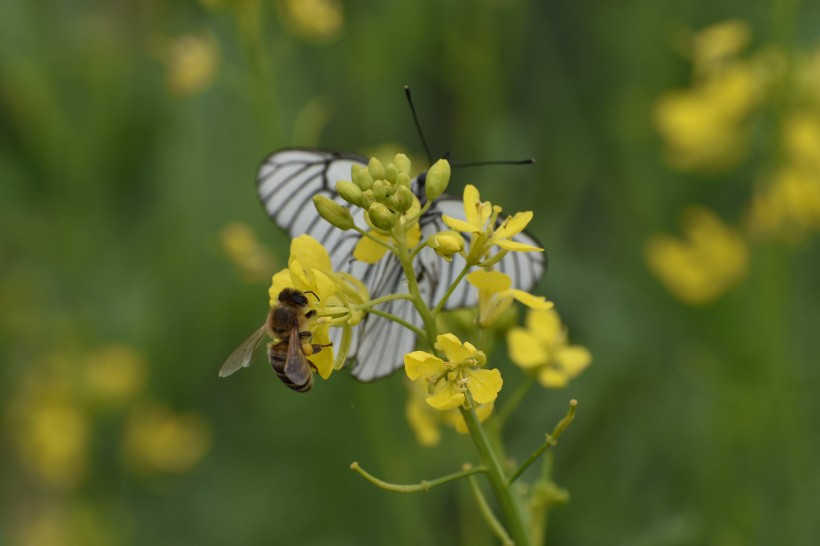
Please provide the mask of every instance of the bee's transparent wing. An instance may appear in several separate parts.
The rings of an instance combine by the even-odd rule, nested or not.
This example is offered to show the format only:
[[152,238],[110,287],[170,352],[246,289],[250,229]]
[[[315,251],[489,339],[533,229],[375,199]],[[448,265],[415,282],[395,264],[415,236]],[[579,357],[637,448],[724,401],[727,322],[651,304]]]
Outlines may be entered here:
[[257,347],[267,333],[266,324],[263,324],[234,350],[224,363],[219,372],[219,377],[226,377],[232,374],[241,368],[248,367],[252,360],[253,355]]

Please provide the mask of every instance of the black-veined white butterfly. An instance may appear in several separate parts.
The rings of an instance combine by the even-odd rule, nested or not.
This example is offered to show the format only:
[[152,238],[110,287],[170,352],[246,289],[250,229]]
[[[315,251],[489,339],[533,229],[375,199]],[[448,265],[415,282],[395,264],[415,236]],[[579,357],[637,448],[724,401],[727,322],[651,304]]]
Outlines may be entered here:
[[[408,287],[400,263],[390,252],[376,264],[367,264],[353,259],[353,251],[361,236],[354,230],[342,231],[321,219],[312,202],[312,197],[320,193],[348,208],[358,226],[365,230],[369,229],[363,218],[364,211],[345,202],[334,189],[338,181],[351,179],[351,168],[354,164],[367,165],[367,159],[354,154],[323,150],[294,148],[276,151],[266,158],[258,170],[257,189],[259,197],[269,217],[293,238],[306,233],[316,239],[328,250],[334,270],[350,273],[364,282],[372,299],[395,293],[408,293]],[[415,350],[416,334],[396,323],[370,313],[354,330],[348,354],[351,374],[359,380],[368,381],[387,376],[403,365],[403,355]],[[451,262],[444,261],[428,247],[417,255],[414,268],[421,293],[431,307],[441,299],[464,266],[464,259],[457,254]],[[494,268],[512,277],[513,287],[528,291],[535,287],[545,272],[546,260],[542,252],[518,253],[510,252]],[[459,219],[464,217],[463,200],[443,194],[420,219],[422,242],[432,234],[448,228],[442,221],[442,213]],[[449,310],[477,305],[477,294],[472,286],[464,281],[452,294],[443,309]],[[421,328],[421,319],[409,300],[394,300],[383,305],[383,310]],[[425,173],[412,180],[411,189],[423,205],[425,201]],[[522,232],[513,239],[529,245],[542,246],[532,235]],[[341,338],[340,330],[332,329],[332,340],[337,347]]]

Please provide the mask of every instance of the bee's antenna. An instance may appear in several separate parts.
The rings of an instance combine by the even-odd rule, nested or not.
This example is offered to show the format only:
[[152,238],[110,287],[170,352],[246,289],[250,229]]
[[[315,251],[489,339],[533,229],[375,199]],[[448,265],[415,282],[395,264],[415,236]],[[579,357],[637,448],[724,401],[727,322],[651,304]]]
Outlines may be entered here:
[[321,301],[317,294],[315,292],[311,291],[305,291],[304,294],[311,294],[315,296],[318,301]]
[[518,160],[500,160],[484,161],[465,163],[451,165],[451,168],[459,168],[479,166],[496,165],[521,165],[534,164],[535,160],[531,158],[530,159]]
[[415,124],[421,141],[428,159],[429,164],[433,163],[432,155],[424,137],[417,115],[416,110],[413,103],[411,95],[410,87],[406,84],[404,87],[405,94],[412,112],[413,119]]

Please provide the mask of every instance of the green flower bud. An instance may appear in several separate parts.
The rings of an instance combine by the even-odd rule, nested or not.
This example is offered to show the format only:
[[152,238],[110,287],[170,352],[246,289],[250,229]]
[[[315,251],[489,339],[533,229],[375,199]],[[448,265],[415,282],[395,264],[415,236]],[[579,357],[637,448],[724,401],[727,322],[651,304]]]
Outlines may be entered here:
[[406,212],[412,205],[414,196],[408,187],[404,186],[398,186],[395,193],[390,197],[389,202],[392,209],[402,213]]
[[395,216],[383,203],[375,202],[368,208],[368,215],[372,224],[376,227],[383,230],[388,231],[392,229],[395,223]]
[[450,177],[450,165],[446,159],[439,159],[427,172],[425,187],[425,191],[427,199],[432,201],[440,196],[446,190]]
[[336,227],[343,230],[348,230],[352,228],[354,224],[353,219],[348,208],[336,202],[322,194],[313,196],[313,201],[316,208],[321,217]]
[[368,171],[371,176],[373,180],[385,179],[385,169],[383,165],[379,160],[375,158],[371,158],[368,165]]
[[378,179],[380,180],[375,180],[372,187],[372,191],[376,201],[380,202],[385,200],[388,195],[388,190],[389,184],[384,180]]
[[357,185],[362,190],[367,190],[371,188],[373,183],[373,179],[370,174],[367,168],[358,164],[354,164],[351,169],[353,183]]
[[465,242],[461,234],[455,231],[447,230],[431,235],[427,241],[427,246],[433,248],[437,254],[443,257],[448,261],[451,261],[453,256],[463,250],[465,246]]
[[396,186],[406,186],[409,190],[410,184],[410,177],[408,173],[400,172],[397,177]]
[[362,195],[362,191],[359,186],[352,182],[348,181],[340,181],[336,183],[336,190],[343,199],[351,204],[359,206]]
[[360,206],[365,209],[369,209],[369,207],[376,201],[372,190],[369,189],[362,192],[362,194],[360,202]]
[[385,169],[385,179],[391,183],[395,183],[397,178],[398,172],[399,172],[395,165],[390,162]]
[[400,173],[403,173],[409,176],[411,171],[411,163],[409,159],[406,155],[399,153],[393,158],[393,163]]

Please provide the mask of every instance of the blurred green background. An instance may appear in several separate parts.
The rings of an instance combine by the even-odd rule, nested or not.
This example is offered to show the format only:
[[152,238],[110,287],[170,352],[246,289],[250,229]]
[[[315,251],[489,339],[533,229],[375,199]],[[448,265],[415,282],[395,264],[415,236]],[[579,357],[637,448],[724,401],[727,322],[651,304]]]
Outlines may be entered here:
[[[565,390],[533,390],[507,426],[508,451],[521,461],[577,397],[578,417],[555,451],[555,481],[570,491],[571,501],[551,514],[547,543],[657,545],[817,544],[820,539],[818,450],[820,322],[820,255],[813,222],[796,237],[752,237],[743,226],[744,211],[763,180],[785,160],[776,135],[793,108],[796,60],[814,54],[820,5],[807,2],[605,1],[352,2],[251,0],[56,2],[10,0],[0,6],[0,404],[0,545],[192,544],[493,544],[464,482],[407,497],[378,490],[347,469],[353,459],[390,482],[413,482],[447,473],[476,458],[469,440],[448,430],[438,448],[419,447],[404,417],[406,391],[400,376],[365,385],[339,373],[304,396],[286,390],[263,361],[225,381],[216,377],[221,363],[266,316],[269,275],[286,264],[288,242],[261,211],[254,190],[255,169],[266,153],[285,146],[318,146],[367,154],[384,145],[424,158],[401,87],[409,83],[433,154],[451,153],[452,161],[537,158],[532,167],[492,167],[455,171],[452,194],[469,182],[508,211],[535,209],[531,230],[548,249],[550,268],[539,292],[555,301],[574,341],[591,349],[594,364]],[[664,92],[694,85],[686,32],[731,19],[744,20],[751,36],[739,57],[778,48],[781,74],[750,116],[743,158],[718,168],[679,168],[653,124],[653,109]],[[680,212],[700,203],[742,233],[748,264],[725,291],[694,306],[676,298],[648,268],[644,244],[656,233],[679,233]],[[510,387],[520,382],[500,346],[495,357]]]

